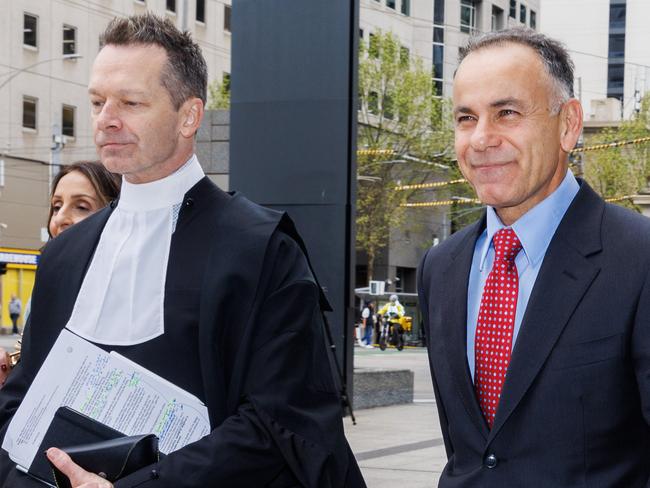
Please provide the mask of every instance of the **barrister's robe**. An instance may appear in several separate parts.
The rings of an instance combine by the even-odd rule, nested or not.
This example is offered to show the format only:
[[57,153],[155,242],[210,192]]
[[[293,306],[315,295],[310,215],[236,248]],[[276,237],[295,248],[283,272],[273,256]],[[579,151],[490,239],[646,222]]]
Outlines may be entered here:
[[[195,356],[185,353],[174,356],[147,343],[119,351],[192,392],[207,404],[212,430],[209,435],[165,457],[160,461],[117,482],[116,486],[163,487],[361,487],[365,485],[343,434],[340,401],[333,382],[319,308],[323,298],[311,271],[301,241],[287,216],[256,205],[237,194],[231,195],[221,191],[205,177],[185,194],[171,246],[165,291],[165,334],[178,323],[189,326],[188,333],[176,337],[196,338]],[[69,319],[83,279],[104,226],[114,204],[69,229],[48,244],[40,260],[33,296],[32,313],[24,335],[22,360],[0,392],[0,435],[4,435],[7,425],[56,338]],[[0,455],[0,480],[4,486],[32,486],[32,481],[17,471],[4,450]],[[192,368],[198,368],[200,376],[198,383]],[[187,348],[180,338],[179,349]]]

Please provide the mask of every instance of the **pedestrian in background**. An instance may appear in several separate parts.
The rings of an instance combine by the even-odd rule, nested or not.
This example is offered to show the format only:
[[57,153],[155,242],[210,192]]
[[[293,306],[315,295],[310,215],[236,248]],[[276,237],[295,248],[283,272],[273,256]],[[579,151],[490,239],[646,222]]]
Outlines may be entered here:
[[375,323],[374,305],[372,301],[366,301],[364,308],[362,311],[362,322],[364,331],[363,332],[361,344],[364,347],[369,348],[373,348],[373,334]]
[[22,309],[22,304],[20,300],[16,295],[12,294],[11,299],[9,305],[9,313],[12,323],[12,334],[19,334],[18,326],[18,322]]

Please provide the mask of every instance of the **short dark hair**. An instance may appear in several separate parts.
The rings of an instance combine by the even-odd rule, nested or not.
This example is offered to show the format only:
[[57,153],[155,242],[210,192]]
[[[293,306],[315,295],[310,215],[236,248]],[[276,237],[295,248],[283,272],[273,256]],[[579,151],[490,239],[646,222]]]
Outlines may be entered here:
[[119,196],[122,180],[120,175],[110,172],[98,161],[78,161],[67,165],[62,166],[60,170],[53,179],[51,189],[49,213],[47,221],[48,234],[52,237],[49,230],[49,223],[53,217],[54,208],[51,202],[61,179],[68,174],[77,171],[84,175],[90,182],[98,197],[101,207],[105,206],[111,201],[115,199]]
[[122,18],[114,18],[100,37],[100,47],[111,45],[123,46],[130,45],[157,45],[164,49],[168,58],[167,64],[163,69],[161,75],[161,83],[169,93],[174,106],[177,111],[185,101],[193,97],[200,98],[205,105],[207,98],[207,67],[199,45],[193,41],[189,32],[182,32],[168,19],[149,13]]
[[513,43],[530,47],[537,53],[551,78],[556,83],[559,101],[561,103],[574,96],[574,64],[563,44],[530,28],[517,27],[498,31],[490,32],[470,37],[467,45],[459,50],[459,63],[472,52],[488,47],[497,46]]

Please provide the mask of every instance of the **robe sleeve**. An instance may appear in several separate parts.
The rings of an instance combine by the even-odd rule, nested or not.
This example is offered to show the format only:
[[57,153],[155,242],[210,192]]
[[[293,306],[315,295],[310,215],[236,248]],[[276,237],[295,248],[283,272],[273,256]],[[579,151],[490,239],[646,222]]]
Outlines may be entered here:
[[260,292],[242,341],[248,345],[240,397],[236,411],[204,438],[169,455],[156,464],[141,470],[117,482],[116,487],[140,486],[145,487],[262,487],[353,488],[365,486],[344,436],[341,419],[341,405],[332,380],[319,305],[319,291],[310,272],[305,256],[294,241],[278,231],[272,238],[266,256],[263,274],[269,274],[266,289]]

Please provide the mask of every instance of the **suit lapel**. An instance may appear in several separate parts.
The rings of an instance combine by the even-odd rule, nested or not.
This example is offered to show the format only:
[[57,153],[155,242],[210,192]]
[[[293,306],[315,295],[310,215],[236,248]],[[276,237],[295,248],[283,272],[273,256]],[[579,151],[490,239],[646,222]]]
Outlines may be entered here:
[[444,342],[447,359],[454,382],[458,389],[463,404],[469,416],[483,437],[487,439],[488,430],[480,409],[475,393],[467,361],[467,304],[469,275],[476,241],[485,226],[485,218],[472,225],[464,237],[459,243],[446,270],[443,275],[444,286],[443,291],[445,295],[441,301],[442,334]]
[[509,367],[494,424],[489,439],[493,438],[516,407],[540,371],[574,311],[600,270],[587,257],[601,250],[600,225],[605,203],[583,182],[582,187],[565,215],[548,248],[524,315]]

